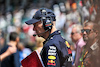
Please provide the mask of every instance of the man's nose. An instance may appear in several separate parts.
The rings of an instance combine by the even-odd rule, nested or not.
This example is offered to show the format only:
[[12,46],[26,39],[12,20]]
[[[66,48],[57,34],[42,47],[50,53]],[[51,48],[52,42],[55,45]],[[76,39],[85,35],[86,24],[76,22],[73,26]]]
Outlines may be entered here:
[[87,34],[85,30],[83,33],[83,34]]

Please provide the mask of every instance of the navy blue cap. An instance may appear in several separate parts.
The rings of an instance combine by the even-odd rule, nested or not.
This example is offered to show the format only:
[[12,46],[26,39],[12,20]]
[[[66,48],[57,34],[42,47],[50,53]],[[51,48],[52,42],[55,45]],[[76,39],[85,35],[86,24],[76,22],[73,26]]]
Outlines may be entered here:
[[45,8],[42,8],[38,10],[35,14],[32,19],[25,22],[25,23],[29,25],[32,24],[36,23],[37,22],[41,21],[41,19],[43,16],[42,12],[40,12],[44,9],[46,10],[47,15],[45,16],[50,16],[52,19],[52,21],[56,21],[54,12],[52,10]]

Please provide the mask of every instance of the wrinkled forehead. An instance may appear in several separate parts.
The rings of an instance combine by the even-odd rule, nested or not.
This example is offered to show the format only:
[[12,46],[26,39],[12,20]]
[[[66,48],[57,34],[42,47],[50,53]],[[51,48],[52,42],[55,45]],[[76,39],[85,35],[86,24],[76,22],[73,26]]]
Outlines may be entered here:
[[85,26],[85,28],[89,28],[92,29],[94,25],[94,23],[92,22],[86,22],[88,23],[84,23],[83,27],[84,25],[83,29]]

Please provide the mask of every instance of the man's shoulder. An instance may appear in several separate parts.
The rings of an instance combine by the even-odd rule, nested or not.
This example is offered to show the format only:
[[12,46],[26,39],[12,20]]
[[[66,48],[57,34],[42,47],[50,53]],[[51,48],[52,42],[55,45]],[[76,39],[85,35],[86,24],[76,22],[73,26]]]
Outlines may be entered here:
[[7,45],[3,47],[0,52],[0,55],[5,52],[8,48],[10,46]]
[[51,37],[50,41],[53,43],[64,42],[66,40],[60,35],[56,35],[52,37]]
[[65,41],[64,39],[56,37],[52,37],[47,43],[47,46],[53,45],[57,47],[60,47],[61,43],[63,45]]

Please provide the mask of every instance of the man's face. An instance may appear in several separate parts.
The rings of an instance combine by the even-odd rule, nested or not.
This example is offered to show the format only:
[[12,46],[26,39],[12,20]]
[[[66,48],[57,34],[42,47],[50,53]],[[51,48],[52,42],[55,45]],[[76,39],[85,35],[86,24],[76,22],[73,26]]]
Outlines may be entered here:
[[83,34],[83,38],[85,42],[86,40],[86,42],[90,39],[94,39],[96,35],[93,29],[93,25],[87,25],[89,26],[85,26],[81,31]]
[[44,29],[41,21],[38,22],[34,23],[33,25],[33,29],[39,37],[41,37],[45,34],[41,34],[46,31]]
[[76,28],[73,28],[71,34],[71,38],[73,42],[77,42],[78,38],[78,36],[81,34],[77,33]]

